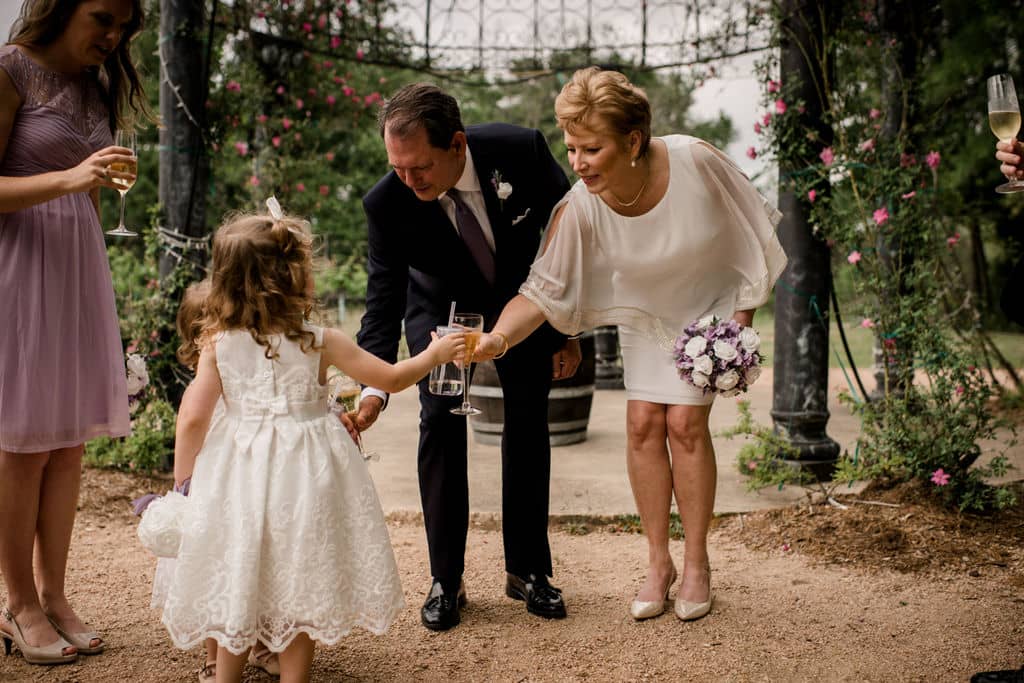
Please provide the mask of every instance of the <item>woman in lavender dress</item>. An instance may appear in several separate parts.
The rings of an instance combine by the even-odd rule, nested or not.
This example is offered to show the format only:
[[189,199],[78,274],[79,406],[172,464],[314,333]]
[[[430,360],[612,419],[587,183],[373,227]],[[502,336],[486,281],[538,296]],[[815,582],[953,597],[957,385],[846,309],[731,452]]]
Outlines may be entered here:
[[84,441],[102,435],[121,436],[130,432],[125,371],[110,271],[98,212],[100,187],[116,189],[111,178],[130,176],[109,171],[110,163],[130,161],[130,150],[111,146],[112,130],[147,110],[127,45],[142,26],[143,16],[140,0],[25,0],[8,44],[0,48],[0,566],[8,592],[6,606],[0,613],[0,635],[7,654],[15,644],[30,664],[53,664],[74,661],[78,654],[97,654],[105,647],[102,638],[83,624],[65,597],[65,571],[77,503]]

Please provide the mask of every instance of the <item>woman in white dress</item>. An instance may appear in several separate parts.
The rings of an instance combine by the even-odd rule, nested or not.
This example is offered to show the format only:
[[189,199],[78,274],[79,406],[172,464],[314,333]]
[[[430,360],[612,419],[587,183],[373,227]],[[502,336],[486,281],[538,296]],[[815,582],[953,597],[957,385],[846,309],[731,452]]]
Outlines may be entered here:
[[681,620],[699,619],[710,611],[712,600],[707,534],[714,507],[716,466],[708,419],[714,396],[682,381],[677,374],[671,349],[675,336],[693,320],[712,314],[750,326],[755,309],[764,303],[787,260],[773,229],[782,215],[766,202],[746,177],[724,154],[700,139],[678,135],[650,137],[651,110],[646,95],[619,73],[593,67],[578,71],[556,99],[555,110],[578,181],[555,208],[541,252],[520,292],[506,307],[491,333],[482,337],[476,359],[500,355],[546,320],[563,333],[571,335],[601,325],[619,325],[627,396],[627,470],[649,547],[648,574],[629,611],[638,620],[662,614],[677,573],[669,549],[669,511],[674,491],[685,534],[683,576],[674,609]]

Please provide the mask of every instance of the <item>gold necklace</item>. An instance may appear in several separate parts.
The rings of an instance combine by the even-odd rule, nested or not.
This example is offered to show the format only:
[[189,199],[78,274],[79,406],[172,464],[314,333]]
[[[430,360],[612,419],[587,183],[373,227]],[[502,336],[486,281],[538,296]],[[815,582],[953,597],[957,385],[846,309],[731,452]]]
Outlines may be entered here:
[[609,187],[608,192],[619,206],[628,208],[636,204],[645,190],[650,179],[650,169],[648,169],[647,177],[641,186],[639,190],[632,200],[628,202],[624,202],[619,199]]

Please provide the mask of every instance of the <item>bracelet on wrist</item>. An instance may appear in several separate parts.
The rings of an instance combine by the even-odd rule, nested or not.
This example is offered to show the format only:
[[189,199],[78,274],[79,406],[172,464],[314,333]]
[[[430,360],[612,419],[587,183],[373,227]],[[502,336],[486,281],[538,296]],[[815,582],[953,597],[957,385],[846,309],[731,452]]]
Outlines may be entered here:
[[493,335],[501,337],[503,344],[503,348],[498,354],[494,356],[494,359],[498,359],[503,357],[509,351],[510,345],[508,338],[504,333],[498,332],[492,332]]

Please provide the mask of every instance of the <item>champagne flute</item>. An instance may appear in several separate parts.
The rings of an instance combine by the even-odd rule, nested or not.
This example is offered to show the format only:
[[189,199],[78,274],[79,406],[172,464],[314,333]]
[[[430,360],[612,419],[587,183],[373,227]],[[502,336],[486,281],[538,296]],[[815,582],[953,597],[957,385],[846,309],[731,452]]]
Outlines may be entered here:
[[119,173],[131,174],[131,178],[111,177],[111,182],[118,186],[118,191],[120,195],[120,218],[119,225],[114,229],[107,231],[107,235],[124,236],[134,236],[138,234],[130,230],[125,226],[125,195],[133,186],[137,177],[137,137],[134,130],[126,129],[120,129],[116,131],[114,145],[130,149],[132,158],[131,162],[117,162],[110,164],[108,171]]
[[[358,405],[361,394],[361,387],[355,380],[341,372],[337,372],[328,379],[329,392],[331,400],[330,404],[331,412],[335,414],[345,412],[355,425],[355,419],[358,414]],[[374,452],[366,452],[360,436],[357,429],[356,444],[364,460],[378,460],[379,456]]]
[[483,318],[481,314],[467,313],[456,313],[452,318],[453,325],[465,331],[466,354],[462,362],[462,393],[463,399],[461,405],[450,410],[453,414],[470,416],[480,414],[480,410],[470,405],[469,398],[470,376],[470,369],[474,352],[483,330]]
[[[1012,77],[1005,73],[992,76],[987,80],[988,108],[989,123],[992,131],[998,139],[1007,141],[1015,139],[1021,127],[1021,113]],[[1002,184],[995,188],[998,193],[1012,193],[1024,191],[1024,181],[1013,178],[1008,178],[1009,182]]]

